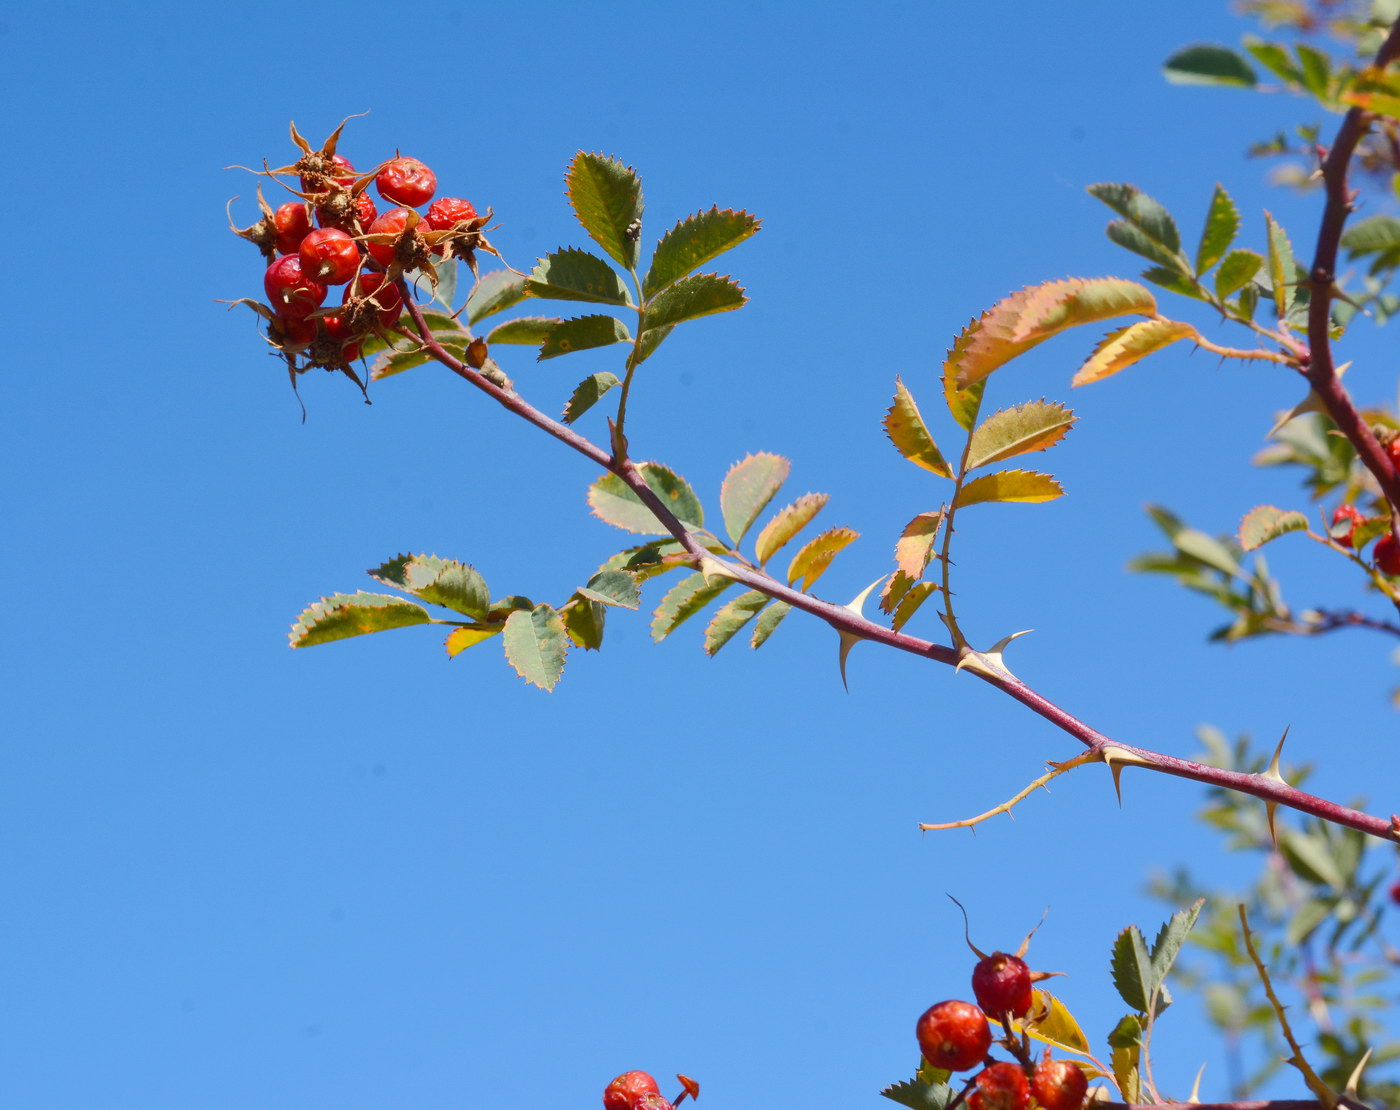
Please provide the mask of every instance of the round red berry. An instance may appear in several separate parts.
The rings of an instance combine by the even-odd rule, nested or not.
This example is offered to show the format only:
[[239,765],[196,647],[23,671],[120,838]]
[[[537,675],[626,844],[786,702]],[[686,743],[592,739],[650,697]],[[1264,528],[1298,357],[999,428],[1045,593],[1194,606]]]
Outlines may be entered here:
[[265,272],[264,287],[270,302],[279,315],[305,317],[321,305],[327,294],[326,286],[304,276],[300,258],[294,254],[276,259]]
[[655,1079],[648,1073],[634,1070],[619,1075],[606,1087],[602,1097],[605,1110],[635,1110],[641,1101],[648,1096],[660,1093]]
[[960,1071],[970,1069],[982,1061],[990,1048],[992,1037],[984,1012],[974,1005],[965,1001],[951,1000],[938,1003],[926,1011],[916,1023],[916,1035],[925,1060],[933,1067],[950,1071]]
[[989,1066],[975,1077],[976,1088],[969,1097],[968,1102],[971,1110],[1025,1110],[1029,1102],[1030,1094],[1029,1085],[1024,1071],[1020,1065],[1008,1062],[998,1062]]
[[434,173],[423,163],[411,157],[398,157],[385,164],[376,177],[376,186],[382,198],[395,204],[417,207],[427,203],[434,195],[437,182]]
[[397,240],[403,233],[413,213],[411,209],[403,207],[397,207],[387,211],[376,218],[371,224],[368,230],[371,235],[391,235],[396,238],[383,242],[367,241],[366,246],[369,253],[381,266],[388,267],[393,263],[396,251]]
[[1400,544],[1393,533],[1388,533],[1377,542],[1373,552],[1373,558],[1376,568],[1384,574],[1391,576],[1400,575]]
[[378,311],[379,321],[383,327],[390,327],[397,322],[402,313],[403,303],[401,295],[396,284],[385,282],[386,274],[369,271],[361,273],[356,281],[347,286],[341,304],[348,303],[357,297],[367,299]]
[[276,234],[276,246],[279,253],[284,254],[296,253],[302,240],[311,229],[309,209],[305,203],[289,202],[278,207],[274,214],[273,221]]
[[463,198],[443,197],[433,202],[429,207],[425,216],[425,221],[432,230],[450,230],[458,223],[477,219],[478,215],[473,205]]
[[1032,985],[1028,966],[1021,958],[1004,953],[997,952],[978,961],[972,973],[972,989],[979,1005],[985,1013],[1000,1016],[1005,1014],[1020,1018],[1029,1011],[1032,1003]]
[[1047,1057],[1036,1066],[1031,1082],[1032,1090],[1038,1103],[1046,1110],[1079,1110],[1083,1105],[1089,1082],[1082,1069],[1070,1062]]
[[[1343,547],[1352,548],[1354,544],[1355,525],[1363,519],[1362,515],[1356,507],[1349,503],[1345,503],[1335,508],[1331,521],[1333,541]],[[1344,534],[1337,534],[1337,530],[1344,522],[1350,522],[1350,526]]]
[[[343,185],[351,185],[356,177],[353,165],[340,154],[332,154],[328,160],[329,168],[324,177],[329,181]],[[299,177],[303,193],[317,191],[324,188],[324,183],[303,174]]]
[[340,285],[350,281],[359,270],[361,263],[361,255],[356,241],[344,231],[333,228],[319,228],[306,234],[300,245],[299,252],[303,273],[316,280],[329,285]]

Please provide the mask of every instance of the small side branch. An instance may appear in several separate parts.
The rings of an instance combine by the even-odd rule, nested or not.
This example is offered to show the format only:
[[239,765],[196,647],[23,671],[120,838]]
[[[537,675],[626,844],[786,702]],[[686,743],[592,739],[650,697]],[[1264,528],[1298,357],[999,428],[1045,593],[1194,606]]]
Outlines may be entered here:
[[990,810],[971,818],[936,824],[921,823],[918,828],[922,831],[937,831],[961,828],[971,828],[1002,813],[1012,816],[1012,808],[1038,789],[1045,788],[1052,779],[1088,762],[1095,761],[1095,754],[1091,750],[1064,762],[1052,764],[1050,771],[1034,780],[1023,789],[1011,798]]

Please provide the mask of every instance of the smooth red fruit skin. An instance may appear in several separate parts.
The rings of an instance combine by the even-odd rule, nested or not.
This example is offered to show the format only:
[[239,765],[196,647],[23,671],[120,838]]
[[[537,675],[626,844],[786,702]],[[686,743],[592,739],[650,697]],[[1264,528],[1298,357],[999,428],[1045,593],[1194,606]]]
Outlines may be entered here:
[[1007,1062],[998,1062],[987,1067],[975,1077],[976,1088],[967,1101],[972,1110],[1025,1110],[1030,1098],[1030,1091],[1026,1076],[1020,1065]]
[[602,1097],[605,1110],[634,1110],[641,1101],[648,1096],[660,1094],[655,1078],[643,1071],[629,1071],[618,1076],[606,1087]]
[[424,218],[430,229],[437,230],[451,230],[458,222],[475,220],[478,215],[473,205],[467,199],[447,197],[438,199],[430,205]]
[[276,246],[279,253],[284,254],[296,253],[302,240],[311,228],[308,207],[304,203],[290,202],[277,207],[273,219],[276,235]]
[[[375,219],[367,230],[372,234],[392,234],[399,237],[407,225],[411,209],[403,207],[397,207],[387,211]],[[381,265],[387,268],[393,263],[395,251],[395,243],[391,241],[382,243],[370,242],[365,244],[370,255]]]
[[985,1013],[997,1016],[1007,1013],[1015,1017],[1024,1016],[1030,1009],[1032,1002],[1032,985],[1028,965],[1019,958],[999,951],[982,959],[975,965],[972,975],[972,988],[978,1003]]
[[358,283],[347,285],[341,304],[347,303],[355,295],[369,298],[379,310],[379,320],[383,327],[390,327],[397,322],[402,312],[403,306],[402,298],[395,284],[385,284],[385,274],[376,272],[361,272]]
[[1393,533],[1389,533],[1377,542],[1373,552],[1373,558],[1376,568],[1385,574],[1391,576],[1400,575],[1400,544]]
[[360,269],[361,257],[357,242],[344,231],[333,228],[319,228],[306,234],[300,245],[299,252],[303,273],[328,285],[338,285],[348,283]]
[[303,273],[300,257],[293,255],[288,255],[277,259],[269,266],[265,274],[264,284],[266,293],[274,309],[279,315],[304,317],[321,305],[327,294],[327,286],[307,278]]
[[1387,452],[1393,466],[1400,470],[1400,436],[1398,436],[1388,444]]
[[1079,1110],[1083,1105],[1089,1082],[1083,1071],[1073,1063],[1047,1057],[1036,1066],[1031,1082],[1032,1091],[1038,1103],[1046,1110]]
[[1390,889],[1389,893],[1392,901],[1400,905],[1400,882],[1396,882]]
[[437,181],[434,173],[423,163],[411,157],[399,157],[388,162],[375,178],[376,186],[382,198],[392,203],[417,208],[431,200],[436,190]]
[[992,1036],[985,1014],[977,1007],[965,1001],[949,1000],[934,1005],[921,1016],[916,1025],[916,1036],[925,1059],[933,1067],[951,1071],[967,1070],[982,1062],[990,1047]]
[[1353,523],[1347,534],[1333,537],[1334,541],[1339,545],[1346,548],[1352,548],[1354,544],[1354,535],[1356,523],[1363,519],[1359,510],[1353,504],[1340,504],[1333,513],[1331,523],[1334,528],[1345,520],[1349,520]]

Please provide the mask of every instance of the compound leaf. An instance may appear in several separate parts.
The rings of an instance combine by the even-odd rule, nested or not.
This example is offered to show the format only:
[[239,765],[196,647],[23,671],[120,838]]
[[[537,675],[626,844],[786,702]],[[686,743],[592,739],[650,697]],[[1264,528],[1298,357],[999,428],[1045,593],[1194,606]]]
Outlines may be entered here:
[[1137,322],[1109,333],[1075,374],[1071,384],[1077,386],[1094,382],[1110,376],[1181,339],[1199,336],[1195,328],[1187,323],[1157,318]]
[[720,497],[722,513],[728,535],[736,546],[740,543],[759,515],[776,494],[789,475],[791,466],[789,460],[775,454],[759,452],[748,456],[731,467],[722,485]]
[[952,470],[939,451],[927,428],[912,396],[901,380],[897,376],[895,397],[883,423],[888,437],[901,455],[918,466],[946,478],[953,478]]
[[1022,470],[1010,470],[984,475],[975,479],[963,486],[955,502],[957,507],[986,502],[1013,502],[1036,503],[1055,499],[1063,495],[1063,489],[1053,477],[1042,473]]
[[970,439],[965,466],[968,471],[1018,455],[1047,449],[1063,439],[1077,418],[1059,403],[1032,402],[995,412],[976,428]]
[[553,607],[542,603],[528,611],[515,609],[506,619],[502,636],[504,650],[508,662],[523,679],[547,691],[552,691],[562,675],[567,648],[567,634],[563,618]]
[[305,647],[368,633],[432,622],[429,613],[419,606],[398,597],[357,591],[353,594],[337,594],[323,598],[303,611],[292,626],[289,638],[292,648]]
[[594,241],[621,265],[630,270],[637,266],[643,207],[641,182],[634,170],[617,159],[598,154],[580,151],[575,155],[565,176],[570,202],[580,223]]
[[662,237],[657,246],[643,284],[644,295],[649,298],[702,265],[752,236],[759,229],[760,220],[745,211],[721,210],[716,206],[708,211],[697,213],[682,220]]
[[[626,531],[643,534],[662,534],[668,531],[625,482],[618,476],[609,472],[600,477],[588,491],[588,501],[595,514],[601,519]],[[637,466],[647,484],[682,523],[697,528],[703,525],[703,509],[699,499],[687,482],[664,465],[654,462],[644,462]]]

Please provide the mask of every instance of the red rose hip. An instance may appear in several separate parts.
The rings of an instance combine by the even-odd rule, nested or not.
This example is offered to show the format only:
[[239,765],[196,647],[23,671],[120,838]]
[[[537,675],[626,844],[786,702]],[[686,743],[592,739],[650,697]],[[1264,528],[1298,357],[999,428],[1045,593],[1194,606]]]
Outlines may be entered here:
[[949,1000],[934,1005],[921,1016],[916,1025],[916,1036],[925,1059],[933,1067],[951,1071],[967,1070],[981,1063],[990,1048],[992,1036],[985,1014],[977,1007],[965,1001]]
[[1082,1069],[1067,1061],[1047,1057],[1036,1066],[1031,1082],[1032,1090],[1037,1101],[1046,1110],[1081,1110],[1087,1091],[1088,1081]]
[[[390,235],[400,237],[408,225],[411,216],[416,215],[410,208],[396,207],[378,216],[368,228],[368,232],[373,235]],[[375,261],[387,268],[393,263],[396,251],[396,239],[385,242],[366,242],[366,248]]]
[[1393,533],[1388,533],[1377,542],[1373,552],[1373,558],[1376,568],[1386,575],[1393,576],[1400,575],[1400,544]]
[[309,212],[305,203],[289,202],[278,207],[274,214],[273,220],[276,236],[276,247],[280,254],[292,254],[297,252],[302,240],[311,229]]
[[1029,1085],[1024,1071],[1020,1065],[1008,1062],[998,1062],[989,1066],[975,1077],[976,1088],[967,1100],[971,1110],[1024,1110],[1029,1103],[1030,1093]]
[[[1354,536],[1356,524],[1362,520],[1362,514],[1354,505],[1347,503],[1338,506],[1332,515],[1331,522],[1333,532],[1332,539],[1340,546],[1350,548],[1354,547]],[[1350,521],[1350,526],[1345,534],[1339,535],[1334,533],[1343,523]]]
[[459,222],[475,220],[478,215],[473,205],[463,198],[446,197],[434,201],[429,207],[425,216],[425,221],[432,230],[450,230]]
[[326,286],[308,278],[303,273],[300,257],[294,255],[288,255],[277,259],[269,266],[265,274],[264,285],[269,301],[279,315],[305,317],[321,305],[327,294]]
[[396,285],[392,283],[385,283],[385,274],[369,271],[361,273],[356,281],[347,285],[341,304],[349,303],[354,297],[366,298],[378,311],[378,318],[382,327],[391,327],[396,323],[402,313],[403,305],[402,298]]
[[655,1080],[651,1075],[643,1071],[634,1070],[619,1075],[606,1087],[602,1097],[605,1110],[635,1110],[642,1100],[651,1095],[659,1095],[659,1089]]
[[997,952],[978,961],[972,973],[972,988],[978,1003],[985,1013],[997,1016],[1008,1014],[1014,1017],[1024,1016],[1030,1009],[1032,1002],[1032,986],[1029,968],[1023,960],[1016,956]]
[[358,245],[352,237],[342,230],[331,228],[319,228],[306,234],[299,247],[299,254],[304,274],[327,285],[338,285],[348,283],[360,268],[361,258]]
[[413,207],[421,206],[431,200],[435,192],[437,182],[434,173],[423,163],[411,157],[398,157],[385,164],[376,177],[375,182],[380,196],[391,203]]

